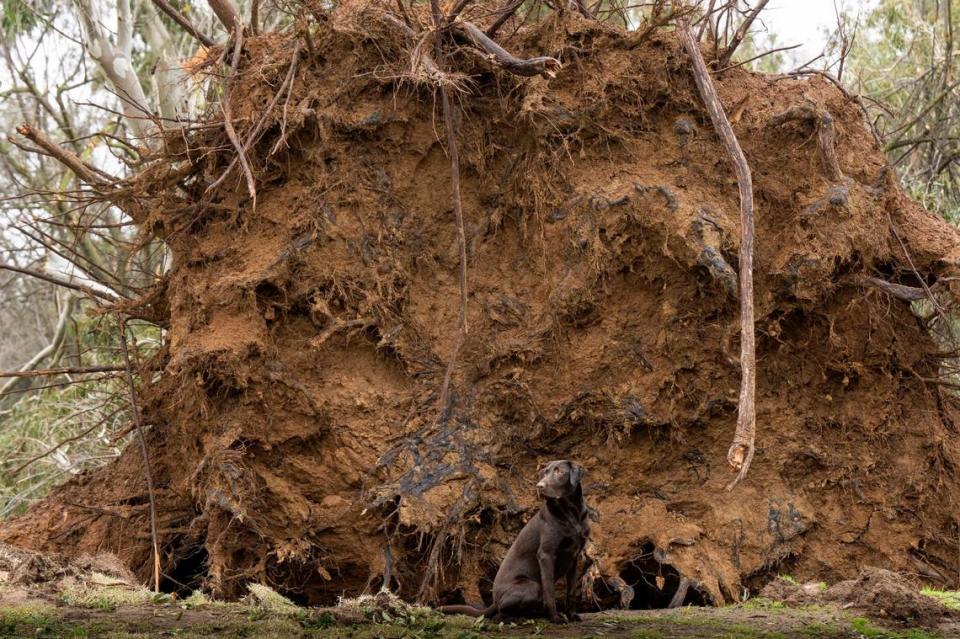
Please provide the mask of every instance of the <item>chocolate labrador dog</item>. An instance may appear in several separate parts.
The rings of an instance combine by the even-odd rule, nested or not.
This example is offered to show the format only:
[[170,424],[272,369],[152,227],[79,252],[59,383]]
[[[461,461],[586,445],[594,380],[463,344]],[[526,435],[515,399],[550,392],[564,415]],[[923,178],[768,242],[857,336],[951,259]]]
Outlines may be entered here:
[[[549,463],[540,470],[537,490],[542,502],[540,510],[524,527],[509,550],[498,570],[493,585],[493,603],[485,609],[464,605],[452,605],[440,607],[441,612],[485,617],[496,620],[507,618],[546,616],[552,621],[577,620],[575,590],[579,578],[578,561],[589,537],[588,510],[584,502],[581,484],[584,469],[573,461],[557,460]],[[556,603],[556,582],[559,576],[566,576],[565,619],[558,613]]]

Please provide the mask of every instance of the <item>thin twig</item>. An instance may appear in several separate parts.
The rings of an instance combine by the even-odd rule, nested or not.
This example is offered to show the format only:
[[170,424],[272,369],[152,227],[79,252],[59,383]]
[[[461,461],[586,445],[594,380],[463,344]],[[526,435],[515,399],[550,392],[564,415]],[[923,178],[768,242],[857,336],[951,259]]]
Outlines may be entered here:
[[680,39],[692,62],[695,80],[712,122],[726,149],[735,168],[740,196],[740,214],[741,238],[739,256],[740,293],[741,309],[741,384],[736,431],[726,459],[735,470],[739,470],[737,477],[726,486],[729,491],[746,476],[755,452],[756,422],[755,398],[756,384],[756,368],[753,287],[753,249],[754,231],[752,177],[748,163],[722,106],[698,45],[688,23],[685,19],[679,29]]
[[503,24],[522,6],[525,0],[508,0],[508,3],[501,9],[497,18],[485,32],[488,37],[492,38]]
[[157,531],[156,505],[154,487],[147,446],[140,415],[127,345],[126,322],[121,319],[121,344],[125,367],[126,376],[130,394],[131,409],[139,440],[144,462],[144,468],[146,477],[150,509],[150,520],[153,554],[154,590],[159,593],[160,566],[159,545]]
[[23,371],[8,371],[0,372],[0,378],[29,378],[62,375],[76,375],[109,372],[118,372],[126,369],[123,367],[112,365],[105,365],[103,366],[73,367],[63,367]]
[[49,456],[67,444],[77,441],[86,436],[112,418],[123,409],[117,409],[90,427],[79,433],[57,443],[57,444],[27,460],[9,472],[9,477],[14,477],[28,467],[36,462]]
[[722,68],[728,65],[730,60],[746,36],[753,23],[768,3],[770,0],[760,0],[754,8],[744,20],[734,34],[728,45],[720,55],[717,61],[717,67]]
[[795,49],[804,45],[800,44],[774,48],[759,54],[748,59],[722,68],[716,71],[717,74],[721,74],[727,71],[744,66],[762,58],[775,54]]

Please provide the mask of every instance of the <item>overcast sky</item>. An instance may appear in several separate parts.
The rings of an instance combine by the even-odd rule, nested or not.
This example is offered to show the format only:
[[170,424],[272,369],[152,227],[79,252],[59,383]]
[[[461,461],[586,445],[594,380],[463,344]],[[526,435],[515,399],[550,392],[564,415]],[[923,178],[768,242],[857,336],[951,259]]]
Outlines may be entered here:
[[[778,45],[785,46],[804,44],[799,48],[788,53],[794,60],[805,62],[813,58],[821,52],[825,43],[827,33],[835,28],[836,22],[835,0],[772,0],[761,15],[768,29],[776,34]],[[853,11],[863,11],[878,4],[878,0],[836,0],[841,7]]]

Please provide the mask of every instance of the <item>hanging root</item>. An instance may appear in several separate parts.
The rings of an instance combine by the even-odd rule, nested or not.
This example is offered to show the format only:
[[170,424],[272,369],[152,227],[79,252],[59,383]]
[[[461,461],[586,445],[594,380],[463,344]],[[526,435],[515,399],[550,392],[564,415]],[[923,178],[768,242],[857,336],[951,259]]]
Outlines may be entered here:
[[755,453],[756,415],[755,404],[756,370],[753,292],[753,239],[754,233],[752,179],[749,166],[716,92],[699,48],[687,21],[682,21],[679,31],[680,39],[692,62],[695,79],[701,96],[709,113],[714,126],[734,164],[740,195],[740,216],[741,234],[740,257],[741,345],[741,386],[738,410],[738,419],[734,439],[727,456],[730,466],[739,472],[737,476],[727,487],[729,491],[746,476]]

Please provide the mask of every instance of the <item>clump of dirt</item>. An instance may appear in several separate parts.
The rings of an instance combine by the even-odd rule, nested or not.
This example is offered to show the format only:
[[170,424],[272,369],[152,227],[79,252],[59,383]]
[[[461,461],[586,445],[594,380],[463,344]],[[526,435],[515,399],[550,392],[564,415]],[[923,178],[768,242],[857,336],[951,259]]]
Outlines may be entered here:
[[[957,557],[958,444],[956,399],[937,382],[947,352],[929,328],[940,320],[893,293],[930,289],[945,302],[958,282],[959,234],[902,194],[856,103],[822,77],[768,77],[733,68],[715,78],[753,171],[757,205],[755,276],[758,342],[758,452],[746,483],[727,493],[726,451],[735,426],[738,384],[738,197],[732,170],[701,104],[686,57],[671,31],[632,32],[564,13],[504,29],[501,43],[517,56],[550,55],[564,63],[554,78],[510,76],[458,39],[440,63],[457,81],[457,122],[468,263],[467,335],[456,359],[449,411],[437,405],[445,367],[455,346],[459,313],[458,234],[451,209],[449,165],[432,84],[424,83],[424,47],[379,3],[351,0],[328,12],[312,6],[295,31],[247,36],[235,75],[221,50],[210,51],[210,67],[231,77],[226,98],[256,186],[256,204],[216,107],[209,122],[168,136],[163,158],[146,165],[112,201],[124,202],[145,233],[167,242],[173,267],[135,313],[167,328],[160,375],[140,387],[156,490],[165,589],[209,588],[222,596],[242,596],[249,582],[268,584],[297,603],[325,604],[386,585],[406,599],[478,602],[488,595],[497,563],[536,505],[532,481],[540,461],[574,457],[587,468],[587,499],[600,516],[592,531],[598,565],[587,600],[634,608],[734,601],[782,572],[830,583],[855,576],[863,564],[884,565],[950,585]],[[142,578],[153,570],[141,452],[130,448],[116,463],[73,479],[24,516],[0,525],[0,537],[19,546],[73,554],[112,550]],[[812,120],[783,117],[797,106],[832,116],[840,175],[824,169]],[[430,23],[422,7],[408,16],[416,36]],[[491,17],[472,4],[464,17],[485,26]]]
[[916,586],[900,574],[888,570],[876,568],[867,568],[855,579],[843,581],[827,589],[823,594],[824,600],[850,605],[875,617],[889,617],[899,621],[914,622],[929,626],[941,623],[945,619],[956,614],[935,598],[922,594]]
[[762,598],[785,603],[789,605],[799,606],[812,604],[821,602],[827,586],[822,582],[810,582],[802,584],[782,576],[777,576],[764,586],[758,595]]
[[842,581],[830,587],[821,582],[800,583],[779,576],[771,581],[762,589],[760,596],[773,601],[778,601],[794,606],[804,606],[813,604],[834,603],[846,609],[851,608],[875,618],[890,618],[900,622],[916,623],[928,626],[934,626],[956,616],[955,612],[936,599],[922,593],[915,583],[898,573],[880,568],[866,568],[856,578]]

